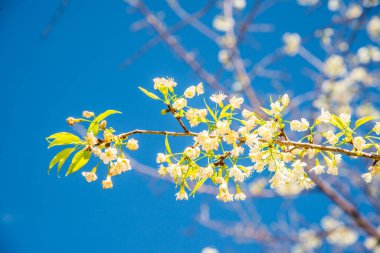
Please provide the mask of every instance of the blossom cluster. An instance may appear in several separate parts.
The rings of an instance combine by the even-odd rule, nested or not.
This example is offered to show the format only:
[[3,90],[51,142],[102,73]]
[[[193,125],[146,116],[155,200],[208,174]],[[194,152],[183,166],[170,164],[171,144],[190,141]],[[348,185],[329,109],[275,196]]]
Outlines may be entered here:
[[[290,101],[287,93],[276,101],[272,101],[269,108],[261,108],[267,114],[266,118],[261,117],[255,112],[242,108],[244,102],[243,98],[233,96],[229,98],[221,92],[212,94],[209,98],[209,102],[205,101],[205,108],[195,108],[190,106],[188,99],[193,98],[198,85],[186,89],[183,95],[177,95],[173,89],[168,88],[160,91],[164,97],[163,102],[168,106],[174,109],[174,115],[188,121],[190,127],[198,127],[203,126],[203,130],[197,133],[193,138],[193,143],[181,152],[173,154],[168,146],[166,154],[158,153],[156,161],[160,164],[158,172],[161,176],[169,176],[180,186],[180,190],[177,194],[177,199],[188,199],[187,189],[191,190],[191,196],[203,184],[208,180],[218,186],[219,192],[217,199],[225,202],[234,200],[243,200],[247,197],[241,189],[241,185],[255,173],[269,172],[270,186],[280,192],[285,192],[297,193],[304,189],[310,189],[315,186],[314,182],[309,178],[308,173],[339,175],[338,166],[342,159],[342,155],[330,151],[295,147],[288,143],[285,130],[308,133],[301,140],[308,139],[310,144],[319,136],[325,140],[330,146],[339,147],[346,145],[359,154],[365,150],[377,146],[366,142],[373,141],[379,132],[380,123],[376,123],[370,133],[364,136],[354,136],[354,129],[350,129],[351,116],[348,112],[336,116],[323,108],[320,115],[313,125],[305,119],[287,121],[283,119],[283,113]],[[378,174],[379,170],[375,166],[362,176],[366,182],[370,182],[372,175]],[[328,125],[334,129],[323,133],[315,132],[316,126],[321,124]],[[362,119],[361,124],[374,119],[371,117]],[[166,79],[155,79],[155,87],[159,86],[157,80],[161,82]],[[189,89],[193,90],[192,95],[187,95]],[[235,189],[230,189],[231,182]],[[189,185],[194,185],[193,190]]]
[[[177,83],[171,78],[155,78],[153,89],[159,91],[158,95],[141,88],[144,93],[153,99],[161,101],[165,107],[163,114],[172,114],[182,127],[184,132],[174,133],[143,130],[147,133],[165,134],[165,152],[157,154],[156,161],[159,165],[158,172],[161,176],[169,176],[180,189],[176,195],[178,200],[188,199],[189,195],[194,195],[206,182],[210,182],[218,187],[217,199],[224,202],[247,199],[244,191],[245,183],[256,174],[263,173],[269,177],[270,186],[282,195],[298,193],[305,189],[311,189],[316,185],[310,177],[311,173],[318,175],[322,174],[339,175],[338,165],[342,162],[342,155],[373,159],[373,165],[361,176],[365,182],[370,183],[373,176],[380,174],[380,164],[378,164],[380,146],[376,143],[380,138],[380,122],[370,123],[378,117],[369,116],[353,121],[351,114],[347,112],[336,115],[322,108],[320,114],[313,123],[304,118],[288,120],[284,119],[284,113],[290,102],[290,97],[286,93],[276,100],[271,100],[269,108],[261,108],[264,115],[244,107],[244,98],[227,95],[221,92],[212,94],[204,103],[205,108],[197,108],[190,106],[190,100],[205,93],[202,83],[186,88],[183,93],[177,94],[176,89]],[[107,122],[103,119],[118,111],[109,110],[97,116],[93,112],[83,112],[83,118],[68,118],[67,122],[71,125],[81,122],[90,122],[86,136],[82,139],[70,133],[58,133],[48,137],[49,147],[59,145],[74,145],[74,147],[63,150],[52,160],[50,168],[57,164],[59,169],[71,153],[80,149],[73,158],[67,174],[70,174],[80,169],[88,162],[91,154],[102,161],[91,170],[81,173],[89,183],[97,180],[97,167],[102,163],[107,167],[107,178],[101,182],[104,189],[113,188],[112,178],[131,169],[130,160],[125,157],[123,147],[133,151],[139,148],[137,140],[128,137],[136,132],[115,135],[111,127],[107,128]],[[169,139],[170,135],[192,137],[192,142],[180,152],[172,152]],[[358,134],[365,124],[368,128],[369,124],[373,124],[365,135]],[[300,139],[294,141],[290,140],[289,136]],[[191,132],[186,125],[196,130]],[[321,127],[329,130],[318,131]],[[135,130],[143,134],[142,130]]]
[[107,128],[107,122],[105,118],[110,115],[118,112],[113,110],[109,110],[97,116],[92,112],[88,111],[84,111],[81,118],[76,118],[70,117],[66,120],[68,124],[72,126],[81,122],[90,122],[87,132],[82,141],[80,138],[72,134],[64,132],[55,134],[47,138],[50,144],[48,147],[60,145],[74,145],[74,148],[67,148],[58,153],[53,159],[49,167],[49,171],[58,161],[58,172],[73,152],[82,149],[74,155],[66,175],[70,174],[80,169],[90,161],[91,154],[101,160],[91,171],[83,171],[82,175],[88,183],[96,181],[98,177],[97,173],[99,165],[102,164],[106,167],[106,178],[101,183],[103,189],[109,189],[113,187],[112,177],[119,175],[132,169],[130,160],[127,159],[123,151],[123,145],[129,150],[134,151],[138,149],[139,145],[137,140],[132,138],[128,139],[119,137],[118,135],[114,135],[115,130],[112,128]]

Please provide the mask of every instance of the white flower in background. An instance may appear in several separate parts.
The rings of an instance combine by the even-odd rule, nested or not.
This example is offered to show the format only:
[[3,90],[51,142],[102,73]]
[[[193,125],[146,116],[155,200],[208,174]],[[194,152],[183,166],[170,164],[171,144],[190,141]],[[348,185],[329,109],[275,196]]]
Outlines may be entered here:
[[102,183],[102,188],[105,189],[109,189],[113,188],[113,183],[111,179],[111,176],[107,176],[106,180],[103,180]]
[[309,127],[309,123],[306,119],[302,118],[301,121],[297,120],[292,120],[290,123],[290,127],[292,131],[303,132],[303,131],[307,131]]
[[219,62],[223,64],[224,65],[229,65],[231,64],[231,60],[229,51],[224,49],[223,49],[218,52],[218,58]]
[[356,136],[353,140],[353,145],[358,152],[359,150],[359,152],[363,150],[364,146],[366,143],[365,139],[359,136],[357,138]]
[[234,8],[239,9],[237,10],[241,10],[245,8],[246,6],[246,0],[234,0],[233,3]]
[[372,130],[378,135],[380,134],[380,122],[376,122],[375,125]]
[[241,105],[244,101],[244,99],[240,97],[237,97],[233,96],[229,101],[231,105],[231,107],[235,109],[239,109]]
[[172,106],[173,106],[174,109],[179,111],[180,110],[186,106],[187,104],[187,100],[185,98],[182,98],[178,99],[174,102]]
[[375,62],[379,62],[380,60],[380,52],[379,48],[371,45],[367,45],[369,46],[359,48],[357,53],[357,57],[358,57],[360,63],[367,64],[371,62],[371,61]]
[[328,9],[331,11],[337,11],[340,7],[340,0],[329,0],[328,3]]
[[222,105],[222,101],[228,97],[222,92],[218,92],[220,93],[216,93],[212,94],[210,98],[211,100],[212,101],[220,105],[221,103]]
[[371,18],[367,25],[367,32],[371,38],[375,39],[379,37],[380,33],[380,18],[377,16],[375,16]]
[[346,9],[345,17],[348,19],[354,19],[360,17],[362,14],[362,7],[358,4],[350,4],[347,10]]
[[213,23],[213,27],[217,30],[224,32],[228,31],[232,29],[235,23],[233,19],[231,18],[226,18],[226,17],[222,15],[218,15],[214,18]]
[[202,81],[201,83],[199,83],[196,87],[196,92],[198,96],[202,94],[204,94],[204,89]]
[[202,249],[201,253],[219,253],[219,252],[216,248],[210,247],[206,247]]
[[342,121],[345,125],[346,123],[346,125],[350,123],[351,119],[351,114],[347,113],[341,113],[339,116],[339,117]]
[[307,250],[305,251],[301,251],[304,252],[309,252],[309,250],[312,250],[318,248],[322,245],[322,241],[316,231],[311,230],[301,229],[299,233],[299,240],[301,243],[303,248]]
[[333,55],[326,59],[326,60],[323,67],[323,70],[326,75],[327,76],[331,78],[335,78],[344,76],[347,72],[346,66],[342,57],[338,55]]
[[184,95],[187,98],[193,98],[195,96],[196,92],[196,88],[195,86],[191,86],[189,87],[185,90]]
[[156,162],[158,163],[162,163],[166,162],[167,157],[166,155],[162,153],[158,153],[157,155]]
[[310,6],[315,5],[320,1],[318,0],[297,0],[298,4],[304,6]]
[[357,232],[354,230],[343,225],[342,225],[328,232],[327,241],[331,244],[333,244],[338,245],[343,247],[347,247],[354,244],[357,240],[359,236]]
[[130,150],[134,151],[138,149],[139,147],[138,141],[135,139],[132,138],[128,140],[126,144],[126,147]]
[[243,182],[245,177],[244,173],[235,165],[229,170],[229,176],[235,180],[237,182]]
[[378,5],[379,5],[380,1],[378,0],[364,0],[362,3],[364,7],[368,8],[370,7],[374,7]]
[[117,153],[118,153],[116,148],[108,147],[110,148],[105,149],[104,154],[103,152],[100,156],[101,161],[102,160],[104,164],[107,164],[111,161],[115,160],[117,157]]
[[96,176],[95,172],[82,172],[82,177],[83,175],[88,183],[89,181],[89,183],[97,180],[97,174]]
[[296,33],[285,33],[282,38],[282,39],[284,43],[284,49],[285,53],[291,56],[293,56],[298,53],[300,47],[301,41],[301,37]]
[[234,199],[238,201],[244,201],[246,198],[246,194],[244,192],[240,192],[240,193],[235,194]]
[[320,121],[325,123],[329,123],[332,117],[332,114],[328,111],[323,108],[321,108],[321,113],[319,117],[318,116],[318,120],[320,120]]
[[372,174],[370,173],[365,173],[361,175],[361,177],[366,183],[370,183],[372,180]]

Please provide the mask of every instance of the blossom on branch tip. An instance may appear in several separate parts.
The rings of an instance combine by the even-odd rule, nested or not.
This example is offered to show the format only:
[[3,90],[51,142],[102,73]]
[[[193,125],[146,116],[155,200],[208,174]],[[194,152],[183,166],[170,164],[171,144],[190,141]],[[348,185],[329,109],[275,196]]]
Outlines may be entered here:
[[90,118],[94,116],[94,113],[89,111],[84,111],[82,114],[83,117],[86,118]]
[[231,105],[232,108],[236,109],[240,109],[241,105],[244,101],[244,99],[240,97],[236,98],[238,97],[233,96],[229,101]]
[[107,176],[106,180],[103,180],[102,183],[102,188],[105,189],[109,189],[113,188],[113,183],[111,177],[112,176]]
[[82,172],[83,177],[85,177],[86,181],[89,182],[93,182],[97,180],[97,174],[96,176],[95,172]]
[[126,147],[130,150],[134,151],[138,149],[139,147],[138,141],[135,139],[132,138],[128,140],[126,144]]
[[185,98],[182,98],[178,99],[174,102],[172,106],[173,106],[174,109],[179,111],[180,110],[184,108],[187,104],[187,100]]
[[110,148],[105,149],[104,153],[100,154],[100,159],[104,162],[102,163],[107,164],[111,161],[115,160],[117,158],[117,154],[118,152],[116,148],[108,147]]

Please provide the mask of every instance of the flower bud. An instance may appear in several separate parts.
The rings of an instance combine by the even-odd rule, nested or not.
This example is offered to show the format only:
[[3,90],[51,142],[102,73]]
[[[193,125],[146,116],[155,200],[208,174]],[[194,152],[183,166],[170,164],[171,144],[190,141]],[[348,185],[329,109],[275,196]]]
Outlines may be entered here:
[[105,130],[107,125],[107,121],[105,120],[104,120],[100,122],[100,128],[103,130]]
[[83,111],[82,116],[85,118],[90,118],[94,116],[94,113],[89,111]]
[[70,117],[66,119],[68,125],[69,124],[71,126],[73,126],[77,121],[75,118],[71,117]]

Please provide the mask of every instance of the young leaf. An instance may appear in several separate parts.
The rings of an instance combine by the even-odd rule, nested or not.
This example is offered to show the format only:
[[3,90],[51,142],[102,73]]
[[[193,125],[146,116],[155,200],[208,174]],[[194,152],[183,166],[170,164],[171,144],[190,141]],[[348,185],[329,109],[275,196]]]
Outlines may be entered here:
[[152,93],[141,87],[138,87],[139,89],[149,97],[156,100],[160,100],[160,98],[156,95]]
[[231,104],[229,104],[225,106],[222,110],[219,116],[219,119],[221,119],[225,117],[232,116],[232,115],[231,113],[227,113],[227,111],[230,107],[231,109]]
[[359,119],[355,122],[355,126],[354,130],[361,126],[362,125],[368,122],[369,121],[379,118],[380,117],[374,116],[366,116],[368,117],[364,117]]
[[205,183],[208,178],[207,177],[200,180],[198,180],[198,181],[194,187],[194,188],[190,194],[190,196],[191,196],[195,195],[196,191]]
[[331,122],[330,120],[331,124],[332,124],[336,127],[340,129],[341,131],[345,131],[346,126],[345,125],[341,119],[337,116],[333,114],[332,117]]
[[171,155],[172,155],[172,153],[169,143],[168,139],[168,135],[166,135],[165,142],[166,151]]
[[88,129],[88,133],[92,131],[94,135],[97,135],[99,131],[99,123],[103,120],[109,116],[113,114],[121,114],[121,112],[116,110],[107,110],[96,117],[91,123]]
[[87,164],[90,158],[91,154],[91,152],[87,150],[83,149],[75,154],[73,158],[70,166],[66,174],[66,176],[75,172],[82,168],[83,166]]
[[[48,147],[49,148],[53,147],[54,146],[62,145],[77,144],[81,142],[81,139],[77,136],[73,134],[66,132],[60,132],[47,137],[47,139],[50,143]],[[53,139],[55,140],[52,140]]]
[[215,121],[216,123],[218,120],[215,115],[214,113],[208,105],[204,99],[204,102],[206,106],[207,109],[212,117]]
[[60,164],[58,166],[60,170],[60,168],[66,160],[70,155],[76,148],[67,148],[57,153],[57,154],[51,161],[49,165],[48,173],[49,172],[50,172],[53,167],[58,163]]

